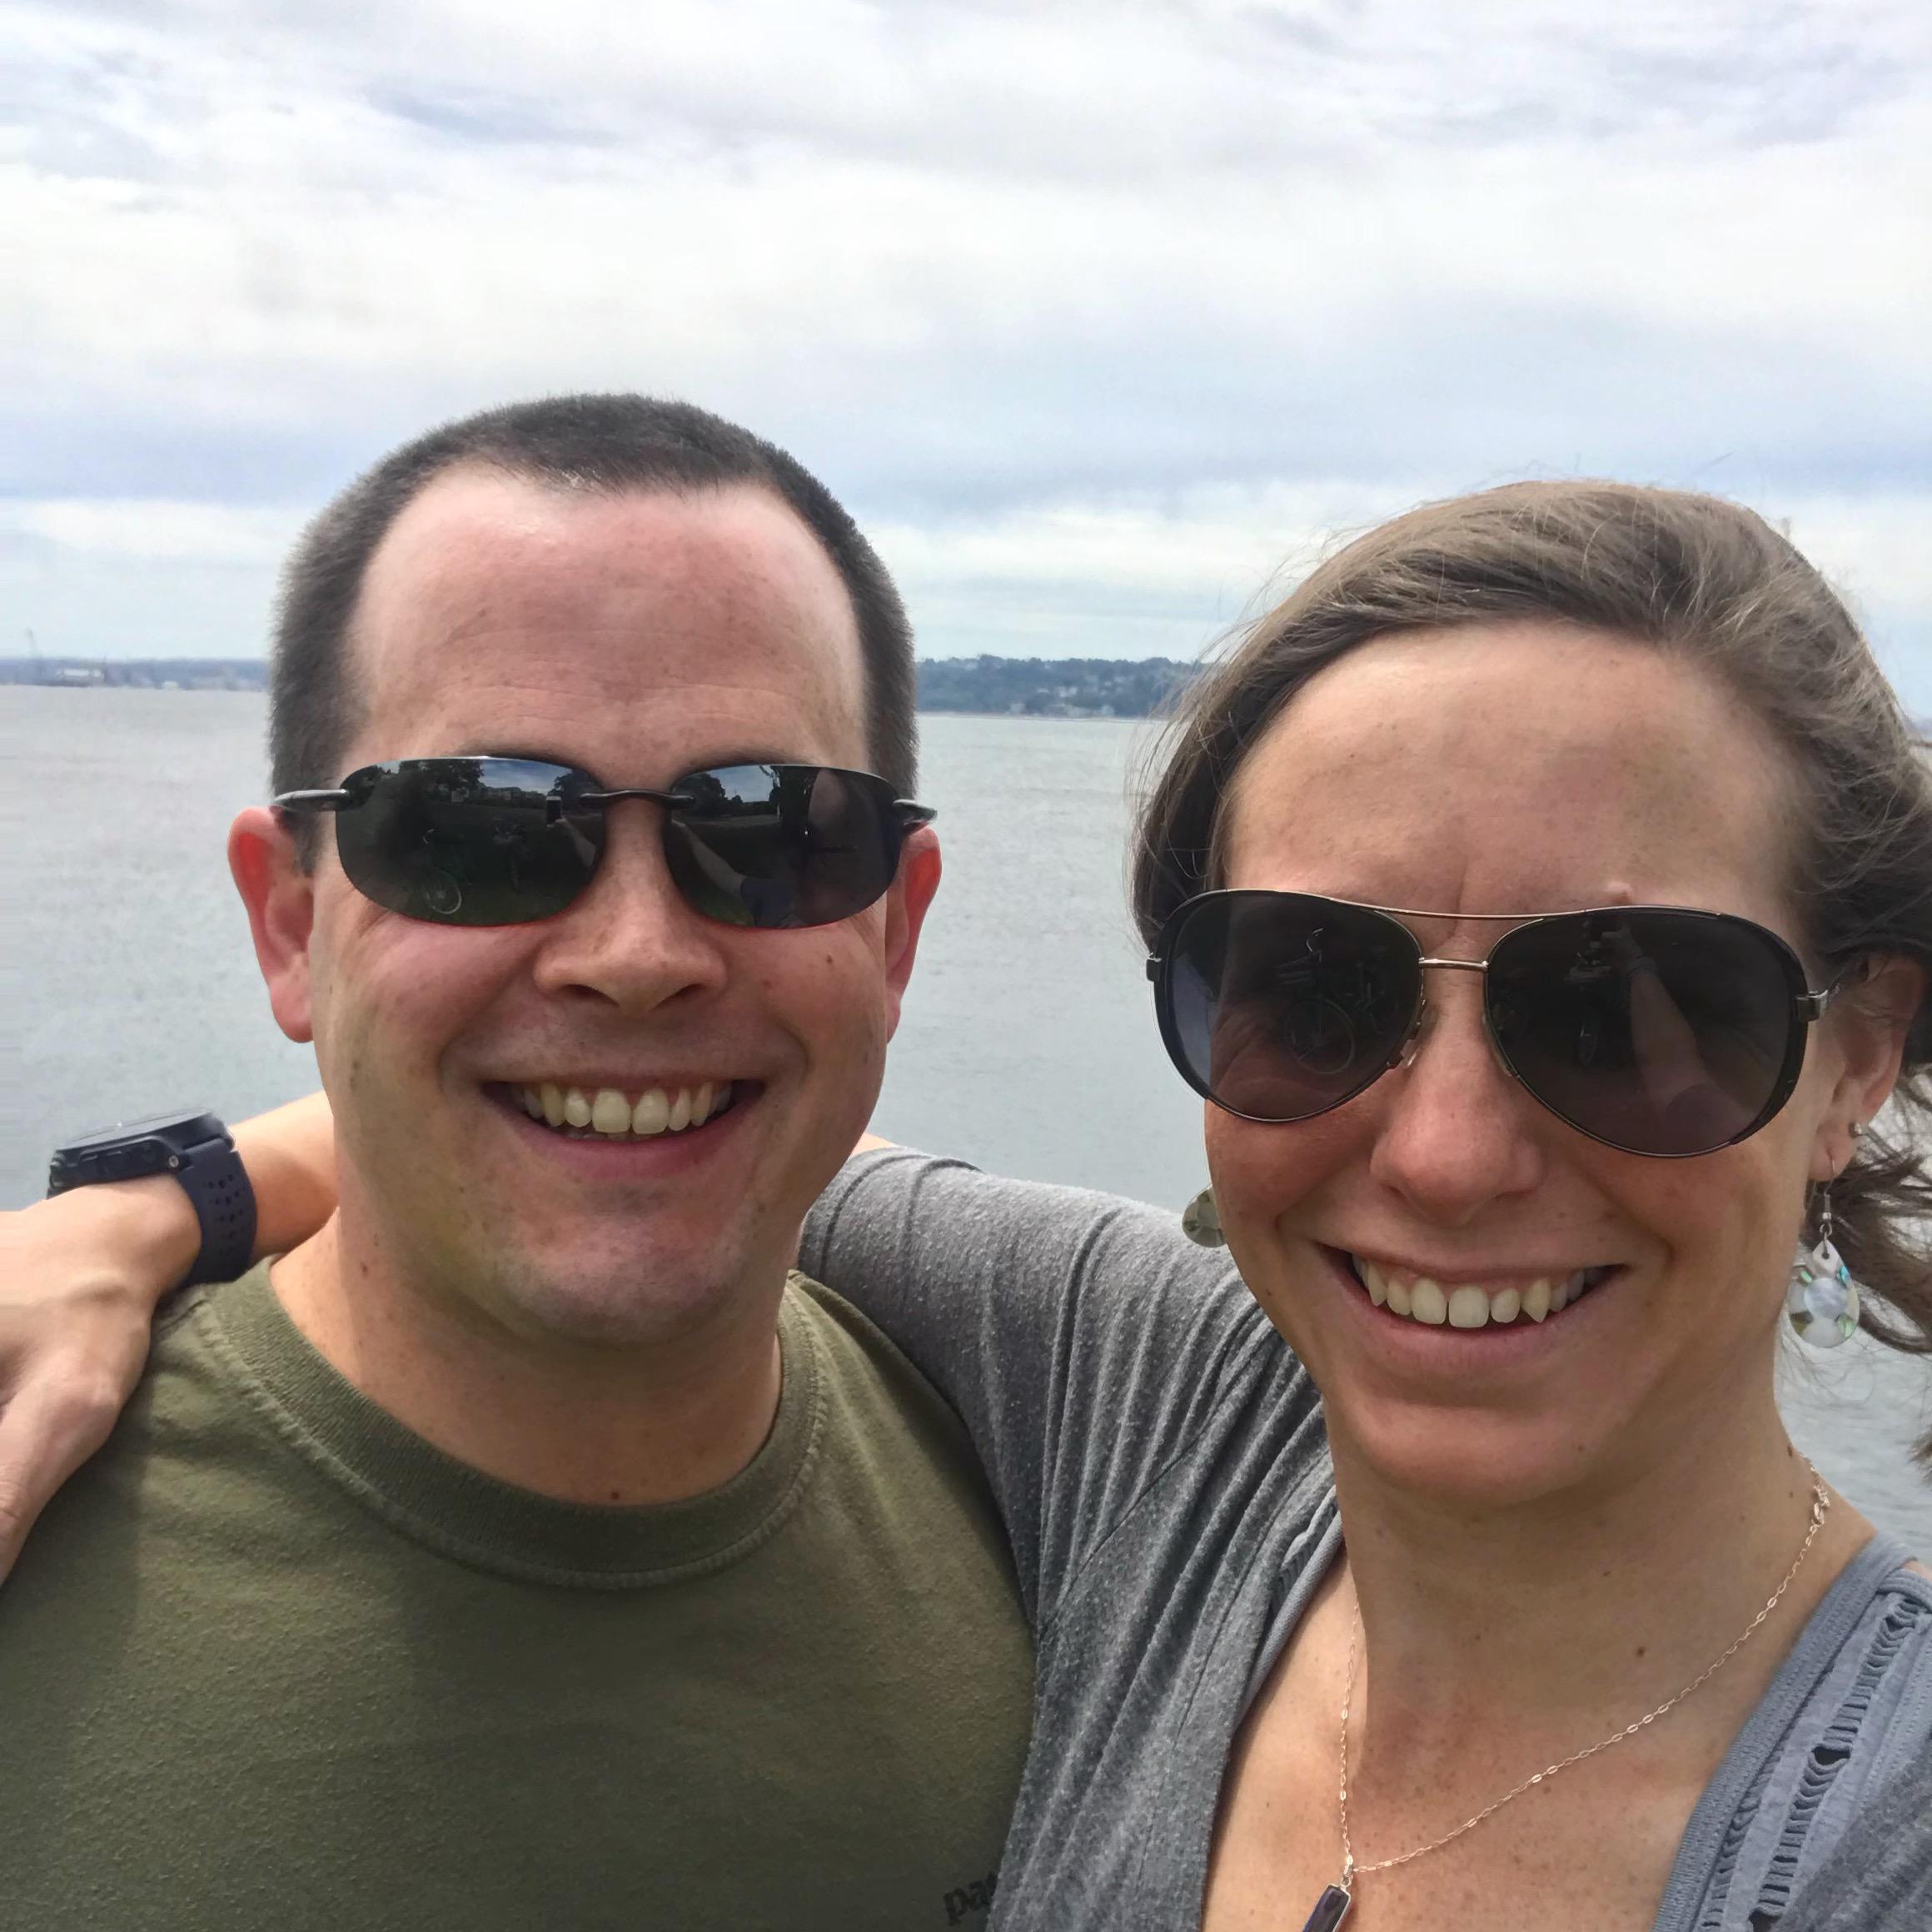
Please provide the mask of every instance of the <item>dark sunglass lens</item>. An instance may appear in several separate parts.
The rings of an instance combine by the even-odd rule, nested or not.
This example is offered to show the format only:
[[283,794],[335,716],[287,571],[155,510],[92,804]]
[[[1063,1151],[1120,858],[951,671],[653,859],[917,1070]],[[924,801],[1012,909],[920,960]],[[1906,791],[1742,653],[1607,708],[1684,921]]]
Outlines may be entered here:
[[1674,1157],[1711,1152],[1753,1132],[1787,1093],[1803,1043],[1794,1008],[1802,987],[1794,960],[1770,934],[1745,920],[1693,912],[1639,909],[1548,919],[1509,934],[1491,954],[1486,988],[1490,1021],[1500,1051],[1526,1087],[1554,1112],[1586,1133],[1626,1151]]
[[1418,948],[1405,927],[1381,914],[1314,897],[1270,892],[1232,892],[1201,899],[1171,936],[1166,978],[1170,1048],[1183,1073],[1200,1091],[1235,1113],[1262,1121],[1288,1122],[1318,1114],[1357,1093],[1391,1063],[1412,1023],[1419,994]]
[[338,852],[350,881],[378,904],[414,919],[461,925],[506,925],[548,917],[568,905],[590,881],[603,844],[601,814],[570,814],[563,795],[572,776],[565,768],[515,759],[478,758],[408,760],[371,769],[369,778],[348,788],[364,795],[336,814]]
[[884,894],[897,869],[901,835],[889,786],[872,774],[805,765],[747,765],[693,774],[677,783],[694,803],[666,814],[664,845],[675,883],[697,911],[723,922],[764,929],[829,924],[862,910]]

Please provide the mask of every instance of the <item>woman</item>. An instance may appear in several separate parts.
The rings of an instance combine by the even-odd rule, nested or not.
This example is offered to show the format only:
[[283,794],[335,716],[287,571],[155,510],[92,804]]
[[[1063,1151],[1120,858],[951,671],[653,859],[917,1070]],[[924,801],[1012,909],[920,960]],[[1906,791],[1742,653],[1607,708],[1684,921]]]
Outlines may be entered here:
[[[1913,1160],[1871,1124],[1890,1097],[1923,1101],[1932,935],[1932,802],[1894,702],[1845,612],[1803,560],[1754,517],[1712,500],[1596,485],[1527,485],[1429,507],[1374,531],[1326,563],[1193,692],[1142,825],[1135,896],[1169,1053],[1206,1103],[1212,1207],[1241,1279],[1148,1210],[889,1150],[851,1163],[813,1217],[802,1265],[862,1303],[959,1408],[995,1487],[1039,1646],[1037,1729],[995,1908],[1007,1927],[1495,1927],[1788,1926],[1844,1902],[1832,1851],[1932,1753],[1932,1577],[1825,1490],[1784,1437],[1771,1374],[1787,1307],[1815,1341],[1863,1323],[1901,1347],[1932,1341],[1932,1278],[1895,1223],[1922,1203]],[[1862,1313],[1835,1267],[1834,1239],[1868,1292]],[[135,1347],[123,1326],[101,1348],[117,1368]]]

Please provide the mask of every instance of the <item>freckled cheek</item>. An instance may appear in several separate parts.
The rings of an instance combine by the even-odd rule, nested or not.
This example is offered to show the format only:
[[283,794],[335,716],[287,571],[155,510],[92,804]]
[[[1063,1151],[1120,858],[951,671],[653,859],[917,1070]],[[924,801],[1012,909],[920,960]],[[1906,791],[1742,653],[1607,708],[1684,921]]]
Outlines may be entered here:
[[1651,1162],[1623,1177],[1625,1185],[1608,1191],[1623,1217],[1661,1250],[1666,1269],[1660,1287],[1673,1309],[1710,1336],[1759,1327],[1783,1293],[1791,1244],[1787,1237],[1797,1185],[1787,1189],[1776,1148],[1753,1143],[1691,1162]]
[[1283,1127],[1242,1122],[1209,1105],[1204,1123],[1209,1171],[1231,1255],[1249,1290],[1277,1329],[1303,1359],[1319,1359],[1321,1337],[1310,1329],[1310,1311],[1320,1300],[1310,1252],[1297,1237],[1340,1172],[1345,1173],[1355,1158],[1354,1136],[1337,1132],[1328,1118]]
[[1359,1169],[1364,1179],[1372,1139],[1362,1121],[1343,1108],[1303,1123],[1275,1126],[1242,1121],[1210,1105],[1205,1111],[1204,1132],[1208,1165],[1223,1223],[1264,1235],[1285,1217],[1292,1226],[1318,1198],[1325,1199]]

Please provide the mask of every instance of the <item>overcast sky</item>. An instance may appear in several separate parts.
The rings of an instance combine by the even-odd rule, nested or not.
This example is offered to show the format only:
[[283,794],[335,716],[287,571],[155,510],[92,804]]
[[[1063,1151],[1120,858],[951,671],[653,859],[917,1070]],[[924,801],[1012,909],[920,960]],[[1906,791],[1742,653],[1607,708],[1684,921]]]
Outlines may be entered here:
[[1851,595],[1915,710],[1932,713],[1932,17],[1925,0],[1436,0],[857,5],[831,0],[413,0],[95,4],[0,6],[0,650],[112,655],[258,654],[278,558],[307,514],[385,448],[446,416],[544,391],[631,387],[700,401],[785,444],[849,503],[901,578],[927,654],[1193,655],[1336,536],[1422,499],[1518,476],[1595,473],[1719,490],[1777,517]]

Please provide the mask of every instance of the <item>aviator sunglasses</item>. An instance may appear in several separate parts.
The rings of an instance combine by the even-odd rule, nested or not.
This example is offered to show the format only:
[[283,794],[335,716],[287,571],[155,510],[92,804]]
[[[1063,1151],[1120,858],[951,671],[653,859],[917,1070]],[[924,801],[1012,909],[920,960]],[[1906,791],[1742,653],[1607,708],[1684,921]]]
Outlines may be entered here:
[[500,925],[541,920],[565,909],[589,887],[607,844],[607,809],[621,799],[645,799],[663,807],[662,844],[672,883],[700,915],[740,928],[786,929],[826,925],[859,912],[883,896],[895,876],[906,829],[931,820],[934,809],[899,798],[880,776],[810,764],[740,764],[690,772],[666,789],[603,787],[590,773],[566,765],[503,755],[407,759],[357,769],[333,789],[286,792],[271,801],[281,812],[334,814],[338,854],[349,882],[377,905],[413,919],[449,925]]
[[1670,1158],[1707,1153],[1742,1140],[1765,1126],[1790,1096],[1803,1063],[1809,1029],[1839,989],[1813,990],[1794,950],[1776,934],[1741,917],[1691,909],[1631,905],[1556,914],[1452,915],[1511,922],[1483,959],[1430,957],[1402,919],[1443,917],[1289,892],[1225,889],[1188,899],[1166,920],[1148,965],[1163,1038],[1174,1065],[1197,1093],[1239,1118],[1277,1124],[1305,1120],[1342,1105],[1406,1058],[1424,1017],[1424,970],[1442,968],[1481,974],[1485,1028],[1506,1070],[1536,1101],[1585,1135],[1624,1152]]

